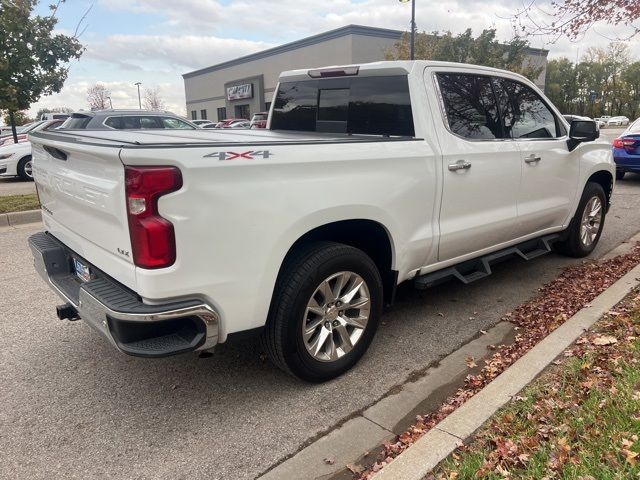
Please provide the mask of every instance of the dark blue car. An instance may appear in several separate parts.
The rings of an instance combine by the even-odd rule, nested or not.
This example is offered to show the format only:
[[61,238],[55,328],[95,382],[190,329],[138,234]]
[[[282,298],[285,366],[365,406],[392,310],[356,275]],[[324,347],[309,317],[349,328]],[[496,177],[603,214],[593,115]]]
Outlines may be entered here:
[[619,180],[623,178],[626,172],[640,173],[640,119],[637,119],[634,123],[617,138],[613,142],[613,155],[616,166],[616,178]]

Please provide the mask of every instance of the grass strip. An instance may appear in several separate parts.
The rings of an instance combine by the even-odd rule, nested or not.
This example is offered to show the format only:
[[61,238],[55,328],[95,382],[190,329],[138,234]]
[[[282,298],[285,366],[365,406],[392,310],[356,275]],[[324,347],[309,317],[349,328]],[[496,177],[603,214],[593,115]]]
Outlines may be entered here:
[[36,194],[28,194],[24,195],[20,195],[0,196],[0,213],[5,213],[39,209],[40,205]]
[[487,422],[471,443],[458,449],[428,476],[427,480],[500,479],[579,479],[583,480],[640,478],[640,294],[636,291],[600,320],[555,362],[554,366]]

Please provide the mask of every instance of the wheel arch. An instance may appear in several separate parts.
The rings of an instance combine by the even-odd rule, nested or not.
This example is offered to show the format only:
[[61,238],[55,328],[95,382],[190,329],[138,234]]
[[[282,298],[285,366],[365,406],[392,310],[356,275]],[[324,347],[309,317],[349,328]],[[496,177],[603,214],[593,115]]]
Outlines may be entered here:
[[398,272],[393,269],[394,261],[394,247],[390,233],[381,223],[368,219],[346,219],[332,222],[316,227],[303,234],[291,245],[282,262],[278,274],[279,278],[288,259],[299,247],[310,242],[323,241],[332,241],[348,245],[359,249],[366,253],[375,263],[382,278],[385,303],[389,304],[393,303],[397,282]]
[[586,183],[596,183],[602,186],[603,190],[604,190],[607,202],[607,210],[611,203],[611,197],[613,190],[613,184],[614,180],[613,176],[611,172],[607,170],[598,170],[589,176]]

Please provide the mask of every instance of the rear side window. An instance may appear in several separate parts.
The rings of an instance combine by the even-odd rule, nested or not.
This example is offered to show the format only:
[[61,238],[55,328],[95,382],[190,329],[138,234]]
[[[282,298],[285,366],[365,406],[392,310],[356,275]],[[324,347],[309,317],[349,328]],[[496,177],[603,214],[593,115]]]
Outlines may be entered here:
[[482,140],[502,138],[502,129],[496,100],[489,77],[463,74],[436,74],[439,84],[448,124],[451,131],[455,134],[468,139]]
[[505,137],[517,139],[524,138],[554,138],[564,134],[563,129],[559,129],[556,117],[535,91],[529,87],[519,82],[503,78],[495,78],[496,91],[499,97],[499,102],[504,124]]
[[63,129],[86,129],[88,125],[92,118],[93,117],[81,115],[83,116],[75,116],[71,117],[64,121],[61,127]]
[[271,122],[271,128],[277,130],[285,130],[394,136],[415,136],[407,76],[373,77],[335,78],[280,83],[276,97]]

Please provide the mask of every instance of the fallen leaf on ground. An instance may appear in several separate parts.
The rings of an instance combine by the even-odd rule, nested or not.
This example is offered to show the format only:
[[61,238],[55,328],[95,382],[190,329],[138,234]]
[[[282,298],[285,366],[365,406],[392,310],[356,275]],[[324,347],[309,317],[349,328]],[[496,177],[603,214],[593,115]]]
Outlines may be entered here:
[[604,346],[615,344],[618,342],[616,338],[611,336],[598,336],[592,340],[593,345]]

